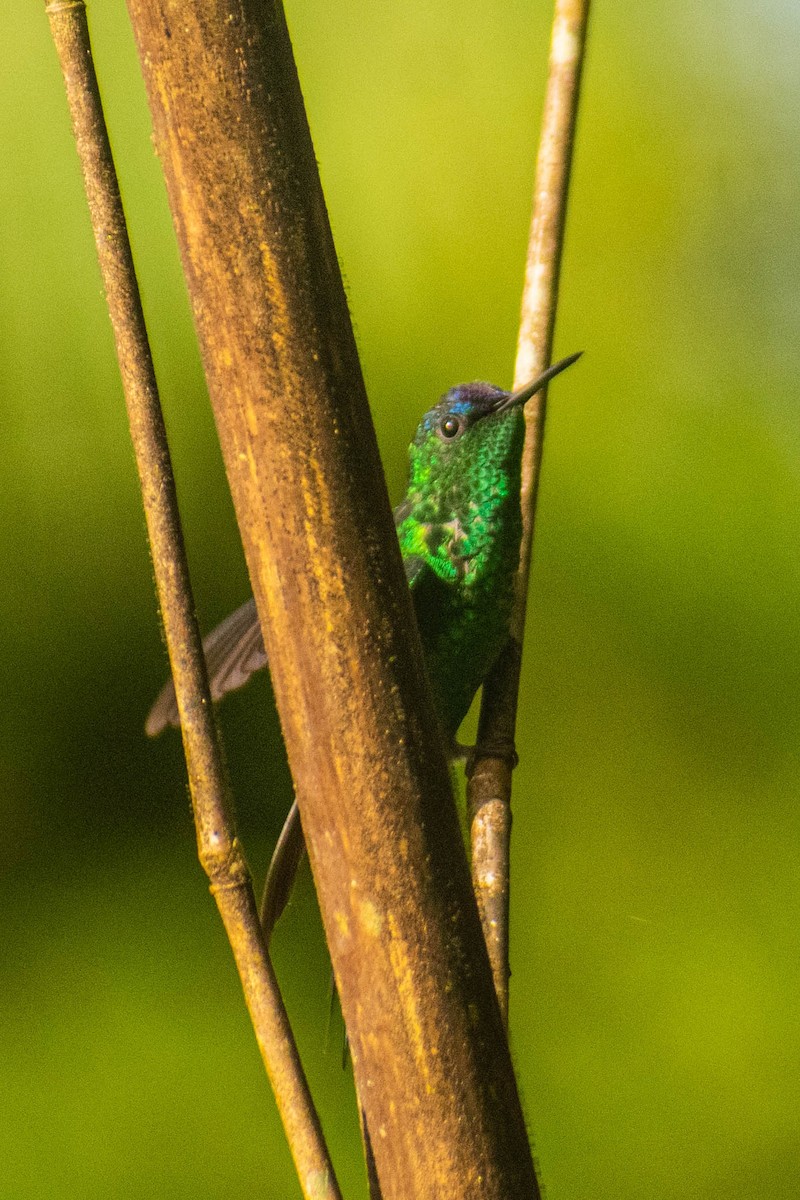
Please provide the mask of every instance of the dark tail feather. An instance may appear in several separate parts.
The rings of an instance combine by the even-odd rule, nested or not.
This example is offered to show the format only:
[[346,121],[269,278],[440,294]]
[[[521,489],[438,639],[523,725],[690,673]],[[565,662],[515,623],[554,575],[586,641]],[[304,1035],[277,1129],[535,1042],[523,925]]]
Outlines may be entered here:
[[298,806],[295,799],[288,814],[274,851],[268,871],[260,907],[260,918],[266,941],[268,946],[274,929],[288,902],[305,848],[305,844]]
[[[212,699],[216,701],[226,694],[243,686],[255,672],[268,665],[254,600],[251,598],[213,630],[203,642]],[[180,723],[174,687],[171,678],[165,685],[148,714],[144,729],[149,736],[156,736],[168,726],[178,727]]]

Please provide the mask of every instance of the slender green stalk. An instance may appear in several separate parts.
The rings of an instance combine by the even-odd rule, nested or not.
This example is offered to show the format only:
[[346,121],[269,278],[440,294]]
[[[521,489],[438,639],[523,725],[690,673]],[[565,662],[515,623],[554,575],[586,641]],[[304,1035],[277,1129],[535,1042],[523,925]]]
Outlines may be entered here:
[[[523,459],[521,500],[523,532],[515,607],[512,619],[512,645],[484,684],[476,756],[467,787],[471,830],[473,887],[477,898],[500,1005],[506,1024],[508,1020],[509,862],[513,752],[523,639],[546,411],[546,389],[535,395],[526,407],[526,441]],[[539,148],[514,379],[515,389],[539,374],[550,362],[555,320],[568,191],[590,0],[556,0],[550,47],[548,79]],[[480,754],[480,746],[491,747],[491,752]],[[497,754],[505,746],[508,753]]]
[[93,64],[85,8],[82,0],[54,0],[46,7],[63,74],[115,340],[139,474],[160,604],[175,684],[195,818],[200,861],[207,874],[231,944],[265,1066],[270,1077],[304,1193],[308,1200],[339,1200],[340,1194],[262,934],[247,864],[237,838],[195,615],[167,441],[128,235]]

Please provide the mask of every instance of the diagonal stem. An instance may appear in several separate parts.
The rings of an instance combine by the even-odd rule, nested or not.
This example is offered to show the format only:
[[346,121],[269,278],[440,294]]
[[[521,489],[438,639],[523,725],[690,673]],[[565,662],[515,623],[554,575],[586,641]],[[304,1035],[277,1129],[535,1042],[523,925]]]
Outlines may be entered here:
[[63,74],[115,340],[141,486],[158,592],[178,702],[201,862],[208,876],[233,951],[258,1043],[275,1095],[305,1196],[310,1200],[339,1200],[340,1194],[263,936],[249,872],[237,837],[195,616],[167,441],[119,189],[97,85],[83,0],[51,0],[46,9]]
[[128,0],[216,421],[260,620],[313,873],[381,1188],[386,1200],[533,1197],[539,1194],[522,1110],[478,914],[402,563],[286,21],[281,0]]
[[[526,442],[523,456],[521,502],[523,530],[510,650],[503,655],[484,685],[476,755],[468,787],[473,879],[500,1005],[507,1025],[508,1015],[508,933],[512,755],[480,754],[480,747],[512,747],[514,739],[523,640],[546,409],[546,389],[536,394],[526,406]],[[551,39],[547,88],[538,157],[514,379],[516,389],[541,372],[550,363],[572,155],[590,0],[556,0]]]

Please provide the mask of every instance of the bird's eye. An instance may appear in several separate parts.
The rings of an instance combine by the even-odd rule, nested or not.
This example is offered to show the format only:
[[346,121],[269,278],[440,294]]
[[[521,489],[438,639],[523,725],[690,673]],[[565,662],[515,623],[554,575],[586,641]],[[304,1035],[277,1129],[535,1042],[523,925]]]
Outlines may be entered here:
[[460,432],[462,427],[462,423],[460,419],[452,414],[444,417],[439,426],[439,432],[443,439],[448,440],[453,440]]

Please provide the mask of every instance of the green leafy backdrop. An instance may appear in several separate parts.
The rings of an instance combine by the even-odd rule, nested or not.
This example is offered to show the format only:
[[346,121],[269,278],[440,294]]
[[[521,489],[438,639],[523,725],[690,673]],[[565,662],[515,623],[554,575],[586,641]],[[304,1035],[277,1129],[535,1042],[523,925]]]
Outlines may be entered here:
[[[512,1042],[537,1154],[551,1200],[794,1200],[800,1176],[800,832],[798,778],[800,425],[797,412],[800,129],[799,12],[788,3],[596,0],[572,190],[556,352],[587,351],[552,392],[523,684],[513,870]],[[0,657],[0,1196],[12,1200],[299,1195],[215,910],[196,861],[177,736],[146,742],[142,719],[166,671],[119,384],[58,70],[41,4],[8,4],[0,58],[0,422],[3,653]],[[551,5],[519,0],[397,5],[287,0],[287,11],[393,498],[403,489],[405,447],[420,413],[452,382],[481,377],[509,385]],[[247,583],[204,388],[123,0],[93,0],[89,12],[168,417],[202,624],[207,629],[247,595]],[[308,875],[278,935],[277,963],[348,1195],[363,1195],[350,1084],[339,1066],[339,1028],[327,1032],[327,967]],[[259,876],[292,794],[267,681],[227,703],[222,718],[249,856]]]

